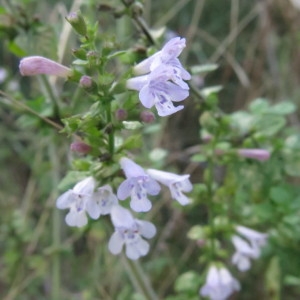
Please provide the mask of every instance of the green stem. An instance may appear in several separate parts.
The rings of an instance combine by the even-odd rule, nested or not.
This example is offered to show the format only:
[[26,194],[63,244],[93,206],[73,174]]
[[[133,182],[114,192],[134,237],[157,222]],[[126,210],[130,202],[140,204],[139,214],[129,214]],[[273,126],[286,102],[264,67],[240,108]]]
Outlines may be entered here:
[[216,243],[215,245],[216,230],[214,222],[215,214],[214,195],[213,187],[214,181],[214,171],[215,165],[214,160],[215,150],[218,138],[217,139],[218,134],[216,134],[209,146],[209,154],[208,159],[207,174],[206,178],[207,192],[207,196],[209,205],[208,209],[208,213],[210,232],[210,247],[211,245],[210,260],[214,261],[216,257]]
[[[58,252],[54,252],[52,260],[52,288],[51,290],[52,294],[51,296],[52,300],[56,300],[60,299],[60,284],[61,280],[60,273],[61,266],[60,255]],[[59,181],[59,160],[58,160],[56,148],[53,141],[51,141],[49,146],[50,158],[53,168],[52,176],[53,190],[56,191]],[[60,230],[61,226],[60,221],[60,214],[58,209],[53,209],[52,217],[53,227],[52,237],[53,249],[59,249],[60,245]],[[57,192],[53,192],[53,198],[56,199],[57,197]]]
[[38,76],[39,83],[41,84],[42,90],[44,95],[46,95],[51,102],[53,106],[54,112],[54,116],[59,116],[60,106],[60,102],[58,98],[59,97],[56,97],[53,91],[53,87],[51,87],[51,86],[48,79],[45,75],[40,75],[42,76]]
[[208,160],[207,186],[208,198],[209,208],[208,212],[209,218],[209,224],[211,232],[210,233],[211,252],[210,254],[211,260],[212,262],[215,258],[215,234],[214,215],[215,217],[213,198],[213,192],[214,172],[214,165],[213,158],[210,156]]
[[127,258],[123,253],[122,255],[122,262],[127,270],[128,273],[133,285],[137,291],[141,294],[148,300],[157,300],[158,298],[153,289],[147,276],[141,267],[138,261],[134,261],[127,259]]
[[[111,156],[112,157],[113,157],[114,151],[114,128],[110,128],[109,130],[108,137],[108,150]],[[108,96],[106,102],[106,115],[107,125],[111,126],[112,124],[112,119],[111,104],[112,100],[110,96]]]

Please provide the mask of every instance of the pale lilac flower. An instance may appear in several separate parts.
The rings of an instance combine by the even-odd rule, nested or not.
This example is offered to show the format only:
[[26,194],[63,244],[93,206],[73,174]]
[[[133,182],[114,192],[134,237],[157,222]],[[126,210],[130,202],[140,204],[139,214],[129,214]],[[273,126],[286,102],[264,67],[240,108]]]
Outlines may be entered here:
[[238,154],[242,157],[255,159],[261,161],[265,161],[269,159],[270,157],[270,153],[268,150],[262,149],[239,149],[238,152]]
[[212,264],[209,269],[206,279],[206,283],[200,290],[200,294],[205,297],[209,297],[209,299],[214,300],[224,300],[228,298],[233,292],[240,290],[240,285],[238,281],[233,277],[227,269],[223,267],[218,268]]
[[135,260],[142,256],[145,256],[149,251],[149,244],[142,237],[149,239],[153,237],[156,233],[156,228],[151,222],[135,219],[133,218],[130,212],[126,209],[117,205],[112,207],[111,213],[111,217],[115,230],[109,241],[108,247],[111,253],[115,255],[121,253],[124,243],[126,247],[126,254],[129,259]]
[[70,210],[68,214],[66,215],[65,219],[66,223],[70,226],[74,226],[81,227],[87,225],[86,207],[86,203],[93,193],[95,186],[95,181],[92,177],[88,177],[76,184],[73,189],[71,189],[61,195],[57,200],[56,204],[57,208],[61,209],[65,209],[69,208]]
[[261,248],[265,245],[268,235],[263,233],[258,232],[249,228],[242,226],[236,226],[237,232],[242,235],[245,239],[235,235],[232,238],[232,242],[236,250],[236,251],[232,257],[232,263],[235,264],[240,271],[245,271],[250,269],[251,263],[251,259],[256,259],[260,256],[261,252]]
[[88,220],[86,214],[87,212],[92,219],[98,219],[101,215],[105,215],[110,213],[112,207],[118,203],[117,197],[114,195],[110,186],[106,185],[95,190],[96,183],[93,177],[87,177],[76,184],[73,189],[71,189],[61,195],[57,200],[56,204],[57,208],[62,209],[70,209],[69,213],[66,215],[65,219],[66,223],[70,226],[74,226],[81,227],[86,225]]
[[96,190],[91,196],[91,197],[87,199],[86,206],[86,210],[90,216],[90,217],[94,219],[98,219],[101,215],[105,215],[110,214],[111,210],[113,206],[118,204],[118,200],[116,196],[113,194],[112,189],[109,185],[104,185]]
[[124,172],[127,179],[121,183],[117,191],[117,195],[120,200],[124,200],[131,195],[131,200],[130,205],[133,210],[137,212],[145,212],[150,210],[152,206],[151,201],[147,198],[147,194],[153,195],[157,195],[160,191],[160,187],[158,183],[154,180],[145,172],[143,168],[138,165],[131,160],[127,158],[121,158],[120,164]]
[[148,169],[147,172],[152,178],[156,180],[162,184],[167,186],[170,190],[172,198],[176,200],[182,205],[186,205],[190,203],[190,199],[183,194],[183,192],[189,192],[191,191],[193,187],[189,179],[190,175],[179,175],[172,173],[162,171],[153,169]]
[[176,83],[181,86],[182,79],[187,80],[191,79],[190,75],[182,66],[178,58],[177,58],[185,47],[186,46],[185,39],[178,37],[174,37],[169,41],[165,44],[161,51],[159,51],[143,61],[134,67],[134,72],[137,74],[145,74],[151,71],[151,72],[155,69],[160,66],[167,66],[171,67],[174,74],[174,78],[172,80]]
[[65,78],[72,75],[73,71],[69,68],[54,61],[44,57],[40,56],[30,56],[23,58],[20,62],[19,67],[21,75],[26,76],[38,75],[39,74],[53,75],[61,77],[65,77]]
[[251,266],[251,259],[255,259],[259,257],[260,253],[259,249],[254,247],[243,239],[241,237],[234,235],[231,239],[236,251],[233,255],[231,260],[233,264],[237,266],[238,269],[243,272],[249,270]]
[[2,67],[0,67],[0,84],[1,84],[7,79],[8,75],[8,73],[6,69]]
[[238,225],[236,228],[237,232],[244,237],[255,247],[259,248],[263,247],[266,243],[267,242],[268,234],[259,232],[244,226]]
[[148,75],[132,78],[127,81],[127,88],[137,90],[139,91],[139,97],[141,102],[146,108],[150,108],[155,106],[160,116],[166,116],[174,113],[184,108],[181,104],[175,108],[172,101],[176,102],[181,101],[189,96],[188,85],[183,88],[169,81],[172,77],[172,70],[167,67],[162,66],[157,68]]

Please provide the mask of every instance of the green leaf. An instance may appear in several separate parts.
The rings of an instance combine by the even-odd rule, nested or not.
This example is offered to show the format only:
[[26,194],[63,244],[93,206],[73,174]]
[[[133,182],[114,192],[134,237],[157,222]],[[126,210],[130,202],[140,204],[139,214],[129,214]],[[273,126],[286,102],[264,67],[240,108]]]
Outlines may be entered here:
[[279,261],[279,257],[273,257],[270,262],[266,271],[265,276],[266,287],[268,295],[272,295],[272,300],[277,300],[281,299],[280,295],[281,279],[281,270]]
[[8,48],[10,52],[14,54],[18,57],[22,57],[26,56],[26,51],[25,51],[20,47],[13,41],[12,41],[8,43]]
[[293,103],[288,101],[284,101],[286,102],[279,103],[271,107],[270,106],[269,113],[284,115],[292,113],[296,111],[296,105]]
[[206,233],[204,227],[199,225],[195,225],[197,226],[193,226],[189,231],[187,235],[190,239],[195,240],[199,240],[199,239],[201,240],[206,238]]
[[135,121],[123,121],[122,123],[125,129],[131,130],[135,130],[140,128],[144,126],[143,125],[141,122]]
[[288,275],[284,277],[284,281],[283,279],[285,285],[292,286],[299,286],[300,288],[300,277],[292,276],[293,275]]
[[202,96],[202,97],[206,99],[207,98],[211,95],[214,94],[216,94],[222,90],[223,88],[222,86],[218,85],[219,86],[214,86],[205,88],[200,91],[200,93]]
[[238,111],[238,112],[231,114],[230,118],[231,120],[231,127],[241,135],[243,135],[249,132],[251,129],[253,122],[254,118],[252,115],[245,111]]
[[120,56],[122,56],[126,54],[128,52],[126,51],[117,51],[113,53],[107,56],[109,57],[106,58],[110,59]]
[[211,72],[215,70],[219,67],[217,64],[206,64],[204,65],[196,65],[191,67],[191,73],[195,75],[196,74],[201,74]]
[[86,60],[77,59],[73,61],[72,64],[75,65],[83,66],[88,65],[89,62]]
[[207,157],[205,155],[201,154],[196,154],[191,157],[191,161],[196,162],[203,162],[207,161]]
[[296,150],[294,151],[300,150],[300,134],[296,134],[292,135],[286,138],[285,143],[285,147],[290,150]]
[[253,121],[253,129],[259,133],[259,135],[268,136],[272,136],[279,132],[286,124],[286,121],[282,116],[278,115],[258,115]]
[[184,273],[178,277],[175,283],[175,288],[176,292],[184,292],[195,293],[195,291],[198,291],[200,283],[201,283],[201,278],[199,274],[193,271],[189,271],[185,273]]
[[252,113],[257,114],[267,113],[269,110],[270,105],[269,104],[268,100],[263,98],[258,98],[256,99],[250,103],[249,108],[249,109]]
[[120,148],[121,149],[131,149],[140,148],[142,146],[142,142],[141,137],[140,135],[133,135],[129,137],[123,142],[123,143]]
[[290,190],[283,186],[275,186],[270,189],[270,198],[275,202],[279,204],[282,203],[289,202],[291,198],[293,195]]
[[286,138],[284,142],[284,148],[283,152],[284,162],[284,168],[288,175],[293,176],[300,176],[300,135],[296,134],[295,134]]
[[89,176],[88,172],[70,171],[66,174],[66,175],[61,181],[58,186],[58,189],[61,191],[65,191],[71,188],[77,183],[86,177]]

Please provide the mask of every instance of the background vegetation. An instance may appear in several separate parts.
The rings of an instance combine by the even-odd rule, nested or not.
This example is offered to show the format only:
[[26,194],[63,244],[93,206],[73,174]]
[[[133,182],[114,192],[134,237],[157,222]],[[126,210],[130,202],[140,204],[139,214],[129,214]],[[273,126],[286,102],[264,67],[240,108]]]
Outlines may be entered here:
[[[69,65],[73,60],[71,49],[78,45],[78,38],[64,18],[69,12],[80,8],[90,24],[98,23],[100,38],[112,38],[122,49],[139,47],[141,33],[129,17],[119,18],[108,9],[110,5],[121,9],[123,5],[120,0],[106,1],[75,1],[1,0],[0,15],[0,89],[0,135],[1,139],[0,158],[2,169],[0,176],[0,296],[4,300],[51,299],[143,299],[135,290],[128,275],[128,266],[124,257],[111,256],[106,247],[111,231],[106,221],[93,221],[84,229],[66,228],[62,214],[55,207],[55,201],[70,183],[65,176],[68,170],[81,168],[86,161],[69,150],[72,138],[61,132],[61,119],[86,110],[92,103],[83,91],[78,90],[74,84],[54,79],[20,77],[18,69],[20,57],[31,55],[42,55]],[[242,291],[231,299],[277,299],[292,300],[300,298],[300,190],[299,186],[300,166],[299,104],[300,98],[300,17],[300,10],[294,5],[298,1],[276,0],[247,1],[243,0],[192,0],[166,1],[146,0],[141,2],[145,20],[153,30],[166,26],[166,34],[187,37],[187,47],[182,54],[181,61],[185,66],[217,64],[219,69],[193,77],[193,83],[197,89],[219,85],[224,87],[219,93],[211,93],[206,99],[214,111],[220,108],[228,114],[222,120],[236,125],[236,131],[230,132],[224,125],[220,132],[220,143],[229,141],[235,147],[266,147],[272,151],[271,159],[263,164],[249,160],[240,160],[230,156],[216,160],[215,181],[220,184],[215,193],[215,204],[220,215],[226,211],[226,219],[254,226],[258,230],[269,233],[270,239],[262,258],[254,262],[253,268],[247,273],[234,273],[242,285]],[[198,289],[204,282],[204,271],[201,229],[208,221],[208,209],[204,187],[206,164],[205,156],[196,155],[204,144],[198,131],[212,127],[200,118],[205,109],[192,94],[185,102],[186,109],[166,120],[159,121],[143,131],[144,144],[140,152],[145,161],[149,158],[149,151],[154,148],[163,157],[155,164],[184,173],[190,173],[195,184],[192,206],[182,208],[168,201],[157,201],[154,210],[146,217],[153,221],[159,229],[148,256],[141,260],[143,268],[160,299],[198,299]],[[53,92],[63,108],[58,115],[52,104],[48,102]],[[122,65],[115,65],[111,67],[119,74],[126,71]],[[248,119],[255,120],[255,128],[249,129]],[[54,92],[51,88],[54,83],[57,88]]]

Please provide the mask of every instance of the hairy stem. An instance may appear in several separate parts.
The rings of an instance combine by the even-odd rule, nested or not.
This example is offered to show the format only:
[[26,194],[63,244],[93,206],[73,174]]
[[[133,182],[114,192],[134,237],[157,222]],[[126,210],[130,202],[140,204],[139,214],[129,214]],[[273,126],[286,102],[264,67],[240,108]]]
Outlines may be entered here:
[[124,265],[129,275],[131,281],[135,289],[141,294],[148,300],[157,300],[158,298],[153,289],[151,285],[148,277],[143,270],[140,265],[138,261],[132,261],[126,258],[124,254],[122,254],[122,262]]

